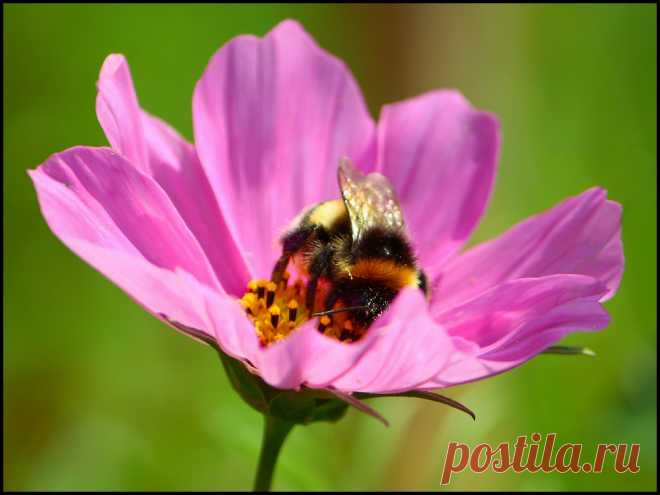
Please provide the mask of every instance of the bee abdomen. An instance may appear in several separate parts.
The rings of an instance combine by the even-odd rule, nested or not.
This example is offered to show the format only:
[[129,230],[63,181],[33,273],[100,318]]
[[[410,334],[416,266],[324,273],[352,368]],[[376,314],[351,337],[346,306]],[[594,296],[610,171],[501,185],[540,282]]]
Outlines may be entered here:
[[339,281],[335,285],[334,297],[342,301],[345,306],[366,306],[366,309],[354,312],[353,317],[356,323],[361,326],[367,326],[383,312],[395,297],[398,292],[385,284],[376,282],[373,280],[364,280],[355,279],[351,280]]
[[349,278],[369,280],[373,280],[382,284],[393,290],[397,291],[406,286],[418,286],[417,270],[414,266],[400,265],[393,260],[381,258],[364,258],[357,260],[353,265],[348,265],[344,268],[345,276]]

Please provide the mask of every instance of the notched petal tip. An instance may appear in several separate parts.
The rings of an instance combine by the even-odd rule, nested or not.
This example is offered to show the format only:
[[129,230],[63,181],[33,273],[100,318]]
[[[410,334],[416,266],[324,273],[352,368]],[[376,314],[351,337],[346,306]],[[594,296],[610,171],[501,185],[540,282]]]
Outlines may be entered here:
[[501,135],[502,127],[499,118],[493,113],[489,111],[475,110],[474,125],[483,133],[490,134],[495,153],[494,155],[494,159],[497,165],[501,141]]
[[299,33],[301,32],[307,34],[307,32],[304,28],[300,22],[295,19],[288,18],[283,20],[273,27],[270,32],[287,31],[297,32]]
[[621,241],[621,206],[617,203],[607,199],[607,191],[600,187],[593,187],[577,195],[566,199],[549,209],[521,221],[496,238],[477,245],[451,260],[433,282],[432,307],[450,307],[468,300],[507,280],[562,274],[582,274],[598,279],[609,288],[600,301],[608,300],[617,290],[623,270],[623,247]]
[[[342,62],[319,46],[311,36],[295,21],[286,20],[261,37],[241,36],[231,39],[214,53],[195,87],[193,98],[193,114],[196,151],[215,193],[229,230],[247,259],[252,278],[262,278],[269,274],[278,256],[275,240],[284,225],[304,208],[337,195],[335,177],[339,154],[348,155],[360,165],[372,160],[374,126],[356,82]],[[257,223],[239,221],[248,203],[252,214],[264,220]],[[234,171],[239,168],[246,173],[237,176]],[[268,81],[268,90],[264,92],[263,81]],[[273,202],[275,197],[288,199]]]
[[126,58],[123,54],[112,53],[114,54],[110,54],[105,58],[100,71],[99,79],[113,77],[116,72],[123,66],[128,65]]
[[[409,99],[384,106],[380,116],[378,132],[379,171],[389,178],[397,191],[411,236],[421,264],[432,278],[457,249],[468,239],[480,219],[488,203],[493,187],[500,147],[500,123],[493,114],[476,109],[460,91],[443,89],[427,92]],[[441,212],[436,215],[428,215],[429,211]]]

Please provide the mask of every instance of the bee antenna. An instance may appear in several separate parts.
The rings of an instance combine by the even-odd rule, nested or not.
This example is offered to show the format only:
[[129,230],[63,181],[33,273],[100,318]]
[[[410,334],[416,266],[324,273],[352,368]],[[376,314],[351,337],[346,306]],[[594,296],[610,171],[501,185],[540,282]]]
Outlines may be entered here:
[[365,309],[368,309],[368,306],[361,305],[363,306],[357,306],[345,307],[336,309],[332,309],[320,312],[312,313],[310,317],[314,317],[335,314],[335,313],[348,312],[357,311]]

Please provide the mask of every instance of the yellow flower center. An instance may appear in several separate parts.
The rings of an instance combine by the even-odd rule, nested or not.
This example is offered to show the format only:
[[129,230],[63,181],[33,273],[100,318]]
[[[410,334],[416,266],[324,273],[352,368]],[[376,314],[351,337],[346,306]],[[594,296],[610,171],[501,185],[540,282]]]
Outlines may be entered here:
[[[310,319],[310,312],[307,308],[305,303],[307,288],[302,280],[298,280],[293,284],[289,284],[289,275],[287,271],[279,285],[267,279],[255,279],[248,282],[247,293],[239,300],[248,317],[252,322],[262,345],[266,346],[283,339],[298,327]],[[351,342],[360,338],[363,334],[365,329],[357,328],[351,320],[347,313],[337,313],[332,315],[322,315],[318,321],[317,330],[326,335],[345,342]],[[317,302],[315,306],[323,299],[324,286],[321,282],[317,290]]]

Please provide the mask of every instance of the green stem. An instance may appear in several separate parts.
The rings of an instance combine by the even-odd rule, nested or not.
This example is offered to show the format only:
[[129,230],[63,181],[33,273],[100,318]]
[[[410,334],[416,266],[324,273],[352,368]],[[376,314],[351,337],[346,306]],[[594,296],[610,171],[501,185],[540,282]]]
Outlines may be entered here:
[[288,434],[295,424],[268,414],[264,415],[265,421],[263,438],[257,473],[254,484],[254,491],[269,491],[271,486],[275,466],[279,452]]

